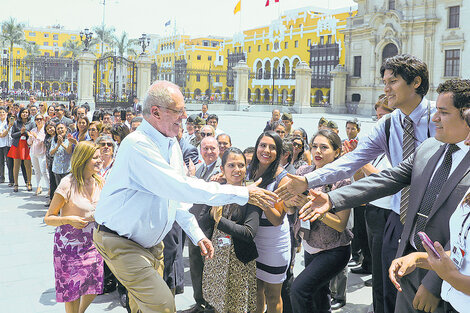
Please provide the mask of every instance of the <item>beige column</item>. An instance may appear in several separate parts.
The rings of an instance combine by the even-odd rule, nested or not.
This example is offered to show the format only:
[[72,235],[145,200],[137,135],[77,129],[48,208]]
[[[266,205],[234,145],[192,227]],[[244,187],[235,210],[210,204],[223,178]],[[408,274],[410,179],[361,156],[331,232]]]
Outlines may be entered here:
[[342,65],[338,65],[330,72],[332,77],[330,91],[330,103],[332,112],[340,113],[344,113],[345,109],[346,95],[346,85],[347,71]]
[[300,61],[295,69],[296,80],[295,97],[294,108],[297,113],[302,113],[303,109],[310,108],[311,86],[311,81],[312,69],[304,61]]
[[238,111],[249,105],[248,100],[248,87],[249,73],[250,69],[247,65],[245,61],[241,60],[237,64],[233,69],[236,75],[234,86],[234,97],[236,105],[235,109]]
[[77,57],[79,65],[78,86],[78,105],[83,105],[86,101],[90,107],[91,111],[95,111],[95,103],[93,93],[94,81],[93,77],[94,73],[94,67],[96,59],[96,56],[92,53],[88,51],[85,51]]
[[152,61],[146,54],[142,54],[136,59],[137,71],[137,96],[142,102],[151,83],[151,67]]

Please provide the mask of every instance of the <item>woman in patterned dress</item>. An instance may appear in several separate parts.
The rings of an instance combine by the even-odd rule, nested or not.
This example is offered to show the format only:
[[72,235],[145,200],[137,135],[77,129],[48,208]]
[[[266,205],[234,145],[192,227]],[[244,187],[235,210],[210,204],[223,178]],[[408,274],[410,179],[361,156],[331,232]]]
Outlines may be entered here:
[[[256,273],[257,281],[257,313],[264,313],[267,305],[267,313],[282,312],[283,304],[281,296],[281,290],[290,261],[290,252],[291,246],[289,223],[285,212],[276,210],[273,205],[272,209],[263,211],[260,220],[260,224],[255,241],[257,249],[259,255],[256,261],[257,269]],[[280,165],[280,160],[282,152],[282,141],[278,134],[272,131],[268,131],[261,134],[258,138],[255,147],[254,155],[249,167],[249,178],[255,181],[262,177],[262,181],[259,186],[271,191],[276,190],[278,186],[284,184],[288,180],[287,173]]]
[[83,141],[77,145],[72,156],[71,164],[72,172],[62,179],[56,191],[44,220],[46,224],[57,227],[54,237],[54,248],[53,255],[56,285],[56,302],[65,302],[65,309],[67,313],[73,313],[84,312],[96,296],[102,292],[103,286],[103,261],[101,256],[93,245],[92,238],[93,229],[95,225],[94,218],[94,213],[103,185],[103,181],[99,174],[102,164],[98,147],[93,142]]
[[[243,313],[256,311],[256,267],[255,260],[258,255],[254,241],[257,232],[262,211],[257,207],[248,204],[243,206],[235,204],[231,204],[221,207],[209,207],[201,213],[200,222],[202,229],[214,229],[212,240],[229,236],[233,244],[217,247],[221,249],[229,249],[228,264],[220,264],[205,265],[212,268],[202,277],[207,279],[203,282],[204,299],[212,305],[218,313]],[[228,184],[240,186],[244,184],[246,169],[246,160],[242,151],[233,147],[226,150],[222,157],[222,172]],[[214,230],[215,222],[217,222],[217,228]]]

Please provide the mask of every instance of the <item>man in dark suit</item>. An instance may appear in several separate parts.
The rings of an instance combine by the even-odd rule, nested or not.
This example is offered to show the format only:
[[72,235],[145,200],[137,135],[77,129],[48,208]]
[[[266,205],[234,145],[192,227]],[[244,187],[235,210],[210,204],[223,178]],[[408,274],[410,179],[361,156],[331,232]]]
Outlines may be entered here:
[[[418,147],[415,153],[395,167],[360,180],[349,186],[331,192],[327,194],[310,192],[314,198],[301,209],[300,218],[313,221],[331,209],[338,211],[396,193],[406,186],[411,186],[409,203],[406,218],[397,253],[397,257],[416,251],[425,251],[416,235],[420,231],[426,232],[432,240],[447,243],[449,239],[449,226],[448,222],[450,217],[470,186],[470,155],[468,146],[465,146],[464,141],[470,130],[462,116],[462,111],[470,107],[470,80],[449,80],[438,87],[437,111],[432,118],[436,126],[435,138],[429,138]],[[403,277],[401,281],[402,292],[397,296],[395,312],[444,312],[443,304],[440,300],[440,290],[442,281],[435,272],[420,269],[407,276]]]
[[[191,279],[194,293],[193,296],[197,304],[188,310],[183,311],[183,313],[214,312],[207,304],[203,297],[202,290],[202,277],[204,262],[198,247],[193,245],[191,242],[188,242]],[[218,143],[215,137],[207,136],[201,142],[201,155],[204,162],[200,163],[196,166],[195,176],[206,181],[210,180],[211,176],[220,172],[221,161],[219,157],[219,150]],[[199,204],[194,204],[190,211],[198,219],[204,206]],[[206,235],[211,235],[209,229],[202,229]]]

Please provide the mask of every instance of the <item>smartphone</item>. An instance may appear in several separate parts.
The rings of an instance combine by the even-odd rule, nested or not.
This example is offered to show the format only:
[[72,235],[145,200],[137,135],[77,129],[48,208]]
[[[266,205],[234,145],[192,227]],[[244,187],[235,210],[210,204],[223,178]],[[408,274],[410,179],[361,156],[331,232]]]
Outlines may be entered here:
[[422,241],[424,245],[426,245],[434,254],[438,259],[440,259],[440,255],[435,248],[432,241],[430,239],[425,232],[418,232],[418,235]]

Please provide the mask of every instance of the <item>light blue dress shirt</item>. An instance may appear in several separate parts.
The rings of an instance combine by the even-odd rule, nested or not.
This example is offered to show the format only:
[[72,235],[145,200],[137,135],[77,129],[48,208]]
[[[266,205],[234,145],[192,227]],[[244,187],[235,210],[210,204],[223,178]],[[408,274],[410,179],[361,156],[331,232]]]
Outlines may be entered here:
[[248,192],[247,188],[209,182],[186,176],[184,172],[184,163],[180,147],[175,138],[168,138],[155,129],[145,119],[136,131],[130,134],[122,141],[115,160],[112,171],[109,175],[101,194],[100,200],[96,208],[95,218],[97,222],[138,243],[146,248],[152,247],[162,241],[165,236],[170,230],[175,220],[188,235],[194,244],[205,237],[200,229],[194,216],[187,210],[195,203],[213,205],[222,205],[230,203],[246,204],[248,200]]
[[[387,144],[385,128],[385,117],[379,120],[375,126],[369,134],[361,138],[356,149],[331,163],[306,175],[309,188],[335,183],[340,180],[352,177],[356,171],[366,164],[370,162],[383,153],[385,153],[392,166],[396,166],[403,161],[402,153],[403,128],[402,124],[406,114],[398,109],[390,114],[391,118],[389,144],[389,150]],[[422,142],[428,138],[428,133],[432,138],[435,134],[435,125],[432,121],[432,116],[436,111],[435,103],[423,98],[421,102],[409,116],[413,122],[415,141],[415,147],[418,147]],[[391,203],[391,209],[399,215],[401,191],[393,196]]]

